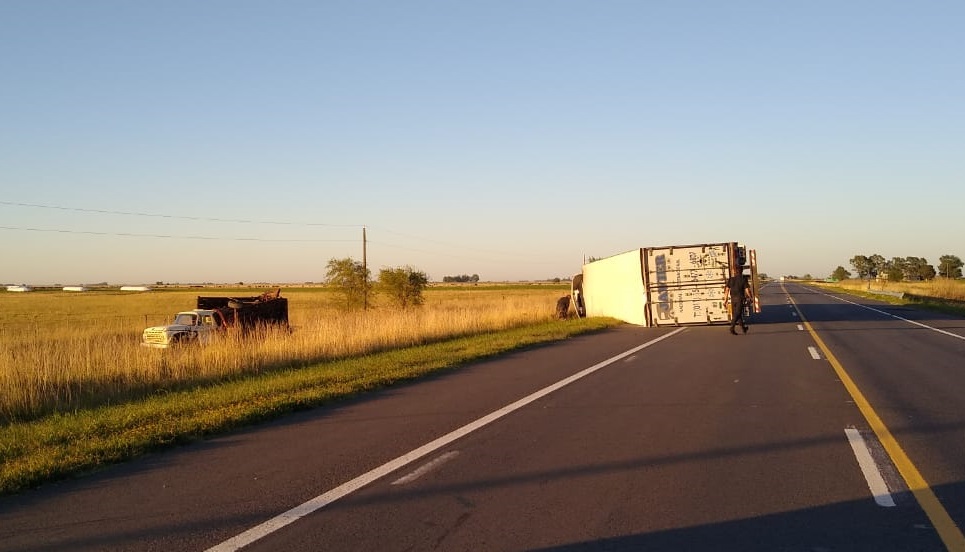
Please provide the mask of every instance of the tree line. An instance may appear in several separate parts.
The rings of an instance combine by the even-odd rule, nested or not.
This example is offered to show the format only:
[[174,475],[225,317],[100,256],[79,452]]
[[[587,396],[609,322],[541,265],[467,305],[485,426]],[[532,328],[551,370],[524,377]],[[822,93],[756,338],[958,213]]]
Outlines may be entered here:
[[[891,281],[914,281],[931,280],[937,277],[952,278],[962,278],[963,261],[955,255],[944,255],[940,257],[937,268],[929,263],[925,258],[917,257],[894,257],[889,260],[878,254],[871,255],[856,255],[850,259],[850,263],[859,278],[869,278],[884,277]],[[840,265],[831,273],[830,278],[840,280],[850,278],[853,274]]]
[[410,266],[380,269],[378,279],[373,282],[371,278],[371,271],[362,263],[350,257],[340,259],[332,258],[326,265],[326,283],[336,289],[344,298],[346,308],[366,308],[370,297],[377,293],[388,297],[392,303],[403,309],[412,306],[422,305],[424,301],[423,292],[429,282],[426,273]]
[[469,275],[463,274],[464,275],[452,276],[444,276],[442,281],[446,283],[475,283],[479,282],[480,278],[478,274]]

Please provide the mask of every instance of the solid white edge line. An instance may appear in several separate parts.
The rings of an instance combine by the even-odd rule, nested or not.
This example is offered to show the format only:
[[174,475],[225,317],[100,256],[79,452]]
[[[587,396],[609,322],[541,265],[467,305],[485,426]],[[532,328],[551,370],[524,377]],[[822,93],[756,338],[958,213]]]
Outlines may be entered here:
[[404,485],[412,482],[418,479],[424,475],[439,467],[443,464],[459,455],[459,451],[450,451],[424,464],[415,470],[400,478],[392,482],[391,485]]
[[907,319],[897,315],[858,303],[850,301],[846,299],[822,292],[817,292],[828,297],[884,315],[890,317],[942,334],[962,340],[965,340],[965,336],[960,335],[915,321]]
[[821,358],[820,354],[816,347],[812,346],[809,346],[808,349],[809,353],[812,358],[816,360],[820,360]]
[[594,365],[516,401],[382,465],[281,514],[243,532],[215,546],[208,548],[206,552],[224,552],[235,551],[264,537],[303,517],[312,513],[413,462],[484,426],[611,364],[685,330],[684,326],[671,332]]
[[863,474],[876,503],[883,507],[892,507],[896,505],[893,497],[887,487],[877,465],[871,455],[866,443],[858,430],[854,428],[846,428],[845,432]]

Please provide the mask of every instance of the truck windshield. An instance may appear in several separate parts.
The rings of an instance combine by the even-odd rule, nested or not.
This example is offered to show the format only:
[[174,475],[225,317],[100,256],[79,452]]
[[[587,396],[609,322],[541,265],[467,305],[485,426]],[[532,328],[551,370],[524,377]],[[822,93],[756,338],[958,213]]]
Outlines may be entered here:
[[196,325],[196,315],[191,313],[181,313],[176,316],[174,323],[178,325],[189,325],[191,326]]

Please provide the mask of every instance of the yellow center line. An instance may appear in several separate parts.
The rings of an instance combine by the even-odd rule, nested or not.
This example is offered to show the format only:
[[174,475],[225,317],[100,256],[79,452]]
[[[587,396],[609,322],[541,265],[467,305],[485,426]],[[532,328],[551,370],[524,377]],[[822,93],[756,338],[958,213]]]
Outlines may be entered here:
[[947,549],[958,551],[965,550],[965,537],[940,502],[924,478],[841,364],[832,353],[807,320],[795,301],[788,295],[801,320],[834,369],[839,378],[882,445],[913,495],[932,523]]

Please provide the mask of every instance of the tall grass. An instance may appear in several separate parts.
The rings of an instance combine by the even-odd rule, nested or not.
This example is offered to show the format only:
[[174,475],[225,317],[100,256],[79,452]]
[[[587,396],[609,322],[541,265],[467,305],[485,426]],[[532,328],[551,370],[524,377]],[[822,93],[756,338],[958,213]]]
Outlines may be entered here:
[[917,296],[957,301],[965,301],[965,280],[959,280],[943,278],[938,278],[928,281],[902,282],[890,282],[882,280],[850,279],[833,283],[832,286],[855,291],[881,290],[909,293]]
[[[535,286],[527,289],[484,289],[460,288],[427,290],[425,306],[401,310],[377,303],[368,311],[340,311],[337,296],[320,289],[282,292],[289,300],[291,331],[264,328],[257,335],[245,337],[227,335],[208,346],[169,350],[145,349],[138,344],[144,325],[166,323],[176,311],[193,308],[197,290],[130,295],[99,293],[75,294],[60,293],[0,294],[0,419],[7,421],[33,419],[48,414],[107,404],[121,403],[155,393],[267,371],[292,368],[319,362],[480,333],[508,329],[551,320],[555,313],[555,301],[565,289]],[[251,295],[259,292],[237,290],[202,293],[208,295]]]
[[320,406],[354,394],[380,388],[457,366],[469,361],[535,344],[558,340],[620,324],[616,319],[592,318],[562,322],[554,320],[496,332],[445,340],[439,342],[315,364],[298,369],[278,370],[230,381],[155,394],[142,399],[0,425],[0,494],[14,492],[42,483],[130,459],[148,451],[156,451],[283,415],[296,410]]

